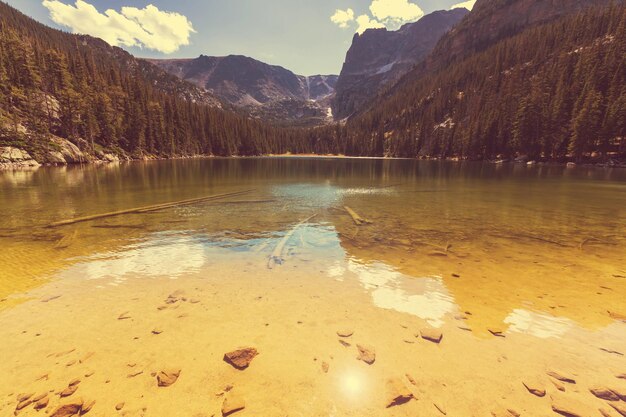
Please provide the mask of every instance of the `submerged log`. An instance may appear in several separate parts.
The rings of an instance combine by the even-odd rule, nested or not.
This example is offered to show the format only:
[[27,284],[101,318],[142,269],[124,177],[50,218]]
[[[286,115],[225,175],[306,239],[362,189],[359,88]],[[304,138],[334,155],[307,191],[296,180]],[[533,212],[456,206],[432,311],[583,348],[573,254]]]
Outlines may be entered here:
[[308,222],[312,219],[318,215],[315,214],[303,220],[293,227],[281,240],[277,245],[272,253],[269,258],[268,263],[268,268],[271,269],[276,265],[280,265],[284,262],[283,255],[284,249],[286,245],[289,240],[298,229],[304,224]]
[[194,204],[201,202],[224,198],[249,193],[255,190],[247,190],[243,191],[229,193],[219,194],[203,197],[153,205],[117,211],[88,216],[67,220],[52,223],[47,226],[52,228],[100,219],[129,214],[147,213],[170,208]]
[[344,208],[352,218],[356,225],[359,226],[366,224],[370,224],[372,223],[370,220],[363,218],[354,211],[354,210],[347,206],[344,206]]

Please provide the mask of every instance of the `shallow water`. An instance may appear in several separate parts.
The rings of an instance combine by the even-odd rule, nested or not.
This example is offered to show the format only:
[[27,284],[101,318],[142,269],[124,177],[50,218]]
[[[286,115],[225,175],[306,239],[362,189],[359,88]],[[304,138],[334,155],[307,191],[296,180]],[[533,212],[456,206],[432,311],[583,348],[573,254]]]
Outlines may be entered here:
[[[27,384],[31,375],[53,372],[61,381],[70,377],[74,364],[55,372],[41,360],[57,351],[94,350],[102,357],[98,371],[123,366],[125,348],[142,353],[136,361],[155,367],[159,353],[187,368],[193,361],[163,347],[157,353],[151,341],[112,349],[105,341],[94,345],[84,341],[109,332],[109,337],[134,339],[137,329],[107,329],[108,311],[114,319],[125,310],[141,309],[143,320],[132,321],[150,327],[158,318],[152,310],[172,290],[196,291],[205,315],[178,330],[190,332],[202,323],[215,325],[215,314],[237,328],[185,339],[177,344],[179,350],[210,349],[200,341],[223,340],[214,347],[217,356],[230,348],[253,343],[272,349],[264,336],[279,344],[284,356],[306,352],[307,365],[287,361],[283,371],[268,352],[259,366],[283,400],[278,401],[248,380],[238,382],[249,398],[258,398],[256,412],[282,416],[287,409],[298,415],[377,415],[381,412],[357,381],[367,380],[362,367],[337,376],[339,389],[321,388],[307,375],[309,363],[330,354],[331,370],[354,363],[354,356],[316,350],[343,349],[333,333],[341,326],[358,327],[371,343],[395,358],[387,364],[381,358],[375,380],[408,372],[402,358],[418,327],[443,328],[450,352],[436,360],[428,350],[419,353],[439,368],[422,364],[413,372],[440,373],[444,384],[452,384],[466,374],[485,379],[483,390],[504,399],[499,387],[522,369],[544,375],[546,367],[559,366],[596,382],[619,383],[614,374],[625,370],[626,325],[619,320],[626,315],[626,170],[363,159],[262,158],[186,160],[0,172],[0,328],[5,343],[0,352],[12,358],[1,371],[17,374],[9,386],[0,386],[0,398]],[[54,222],[108,212],[239,191],[245,194],[152,212],[121,215],[59,227],[48,227]],[[447,407],[464,415],[480,415],[494,406],[493,398],[475,399],[466,386],[465,397],[444,392],[436,383],[413,394],[447,398]],[[164,398],[140,400],[150,384],[124,388],[121,381],[115,394],[136,393],[135,415],[152,415]],[[515,395],[506,390],[515,408],[532,412],[550,410],[549,403],[533,403],[517,380]],[[303,335],[288,326],[300,314],[316,324]],[[102,403],[118,403],[97,384],[85,390]],[[596,410],[603,404],[580,388],[578,401]],[[357,227],[344,207],[349,207],[372,223]],[[296,399],[307,389],[316,393],[319,401],[305,404]],[[301,387],[289,395],[275,379],[280,377]],[[474,360],[446,368],[451,356],[462,357],[466,353]],[[487,370],[504,357],[514,362],[497,373]],[[280,331],[237,314],[281,323]],[[420,405],[393,408],[392,415],[419,411]],[[34,340],[26,338],[28,323],[43,329]],[[215,390],[235,377],[220,372]],[[286,236],[287,242],[274,263],[269,262]],[[260,297],[270,297],[267,306],[253,305]],[[185,391],[188,395],[200,382],[191,380]],[[249,378],[262,386],[268,382],[259,375]],[[344,399],[360,394],[359,406]],[[216,357],[206,369],[224,365]],[[0,407],[15,407],[14,397]],[[63,333],[65,341],[51,343]]]

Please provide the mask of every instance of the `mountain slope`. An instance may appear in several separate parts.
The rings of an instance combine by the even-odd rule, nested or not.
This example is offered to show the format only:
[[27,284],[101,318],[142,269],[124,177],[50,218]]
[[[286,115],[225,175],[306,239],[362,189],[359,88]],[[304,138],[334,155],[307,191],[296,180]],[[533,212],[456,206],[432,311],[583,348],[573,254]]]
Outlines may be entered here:
[[626,7],[621,3],[608,7],[589,9],[523,30],[514,35],[493,43],[463,58],[454,57],[454,63],[418,77],[405,76],[393,89],[393,93],[372,105],[369,111],[351,120],[343,128],[313,132],[310,140],[320,152],[338,146],[338,152],[354,155],[369,155],[443,157],[456,157],[479,159],[499,157],[581,161],[595,159],[625,158],[626,152]]
[[208,91],[226,102],[247,110],[255,116],[276,121],[290,122],[298,124],[319,124],[327,119],[328,99],[333,92],[337,77],[332,75],[325,76],[321,75],[309,77],[297,75],[283,67],[270,65],[245,56],[233,55],[222,57],[201,56],[193,59],[159,60],[147,60],[174,75]]
[[332,103],[334,118],[341,119],[349,116],[360,109],[380,91],[384,85],[396,81],[410,70],[431,51],[439,39],[463,18],[469,12],[465,9],[455,9],[448,11],[438,11],[423,17],[419,21],[405,25],[397,31],[389,31],[385,29],[368,29],[361,35],[355,34],[336,86],[336,95]]
[[297,149],[292,132],[274,128],[221,109],[221,103],[208,92],[178,78],[147,62],[135,58],[119,48],[112,47],[101,40],[86,36],[73,35],[46,27],[0,1],[0,148],[0,164],[9,161],[16,155],[23,159],[25,150],[39,162],[48,163],[82,162],[95,159],[142,158],[158,156],[181,156],[203,154],[232,155],[249,155]]

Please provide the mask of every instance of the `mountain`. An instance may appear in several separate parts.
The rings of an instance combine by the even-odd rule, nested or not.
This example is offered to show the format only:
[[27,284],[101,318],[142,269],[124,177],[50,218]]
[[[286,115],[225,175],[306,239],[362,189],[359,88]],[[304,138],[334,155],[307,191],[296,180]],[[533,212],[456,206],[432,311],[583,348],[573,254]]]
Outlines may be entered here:
[[[349,120],[344,126],[311,132],[308,140],[320,154],[334,149],[339,153],[353,155],[479,159],[498,159],[583,161],[599,161],[610,164],[626,157],[626,8],[622,2],[582,9],[578,1],[564,16],[533,20],[535,5],[552,4],[553,11],[565,2],[510,0],[477,3],[480,19],[473,18],[472,13],[459,25],[465,33],[478,34],[488,26],[497,27],[498,23],[488,15],[489,11],[500,17],[500,5],[514,11],[524,3],[530,15],[516,15],[516,21],[531,22],[528,26],[502,32],[493,41],[477,42],[457,34],[458,26],[443,39],[423,65],[416,67],[383,95],[370,104],[366,111]],[[446,56],[441,45],[450,45],[450,39],[463,39],[466,45],[477,45],[467,53],[452,47]],[[437,69],[425,70],[429,62],[439,64]],[[470,28],[467,24],[473,21],[477,26]]]
[[237,55],[221,57],[201,56],[195,59],[147,60],[181,79],[188,81],[218,97],[225,102],[244,109],[256,117],[279,122],[304,125],[313,125],[325,122],[328,118],[329,99],[333,92],[338,77],[334,75],[300,76],[282,67],[270,65],[248,57]]
[[250,155],[304,151],[297,142],[295,132],[273,127],[231,111],[210,93],[120,49],[95,38],[70,34],[44,26],[0,1],[0,165],[17,162],[26,164],[43,163],[60,164],[104,160],[202,155]]
[[336,95],[332,102],[333,113],[336,119],[342,119],[351,115],[379,93],[385,85],[396,81],[410,70],[419,62],[424,59],[435,46],[438,40],[468,14],[468,10],[460,8],[448,11],[438,11],[425,16],[416,22],[407,24],[396,31],[389,31],[385,29],[368,29],[362,34],[355,34],[336,86]]
[[444,67],[457,60],[483,50],[498,40],[510,37],[532,26],[549,22],[561,17],[586,9],[592,6],[601,6],[609,4],[611,0],[477,0],[471,12],[466,19],[443,37],[427,60],[427,70],[431,71]]

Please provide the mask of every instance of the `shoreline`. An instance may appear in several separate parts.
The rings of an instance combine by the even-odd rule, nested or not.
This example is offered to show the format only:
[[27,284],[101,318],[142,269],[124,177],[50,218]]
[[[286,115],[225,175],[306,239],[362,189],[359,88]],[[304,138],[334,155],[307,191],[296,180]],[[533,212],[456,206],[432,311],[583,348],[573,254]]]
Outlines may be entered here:
[[137,159],[127,155],[120,156],[108,153],[97,156],[80,152],[77,159],[73,156],[64,162],[39,162],[24,149],[8,146],[0,148],[0,171],[21,170],[33,170],[42,167],[61,167],[98,164],[109,164],[126,162],[180,160],[189,159],[229,159],[281,158],[300,159],[336,159],[341,160],[345,159],[362,160],[406,160],[452,162],[462,163],[467,162],[485,163],[496,165],[525,165],[529,167],[540,166],[583,167],[592,168],[626,168],[626,161],[612,159],[607,162],[587,162],[577,163],[570,161],[547,160],[543,161],[528,160],[524,158],[491,160],[487,159],[473,159],[456,156],[446,158],[425,156],[412,158],[406,157],[374,156],[353,156],[341,154],[315,154],[309,153],[297,154],[287,153],[244,156],[238,155],[225,156],[209,155],[198,155],[163,157],[147,155]]

